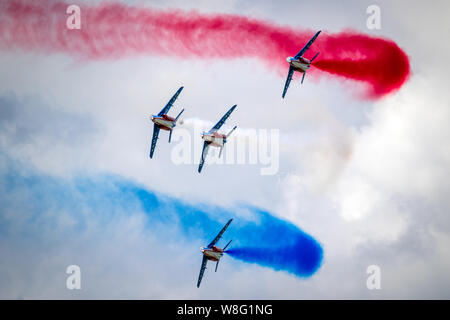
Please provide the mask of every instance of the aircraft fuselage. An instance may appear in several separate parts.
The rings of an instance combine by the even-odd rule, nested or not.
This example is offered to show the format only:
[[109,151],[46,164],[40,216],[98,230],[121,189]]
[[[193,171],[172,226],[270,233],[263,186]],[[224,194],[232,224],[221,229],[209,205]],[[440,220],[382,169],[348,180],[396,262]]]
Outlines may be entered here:
[[297,59],[288,56],[287,61],[294,69],[294,70],[302,73],[307,71],[310,67],[311,63],[308,59],[301,57]]
[[151,121],[155,123],[160,129],[170,131],[175,125],[175,119],[171,117],[166,115],[161,115],[163,116],[152,116],[152,117]]
[[226,136],[225,134],[221,134],[217,132],[212,132],[214,133],[203,133],[202,135],[202,139],[207,142],[209,142],[211,146],[222,147],[223,147],[225,142],[226,142]]
[[209,260],[214,261],[218,261],[223,255],[223,249],[213,246],[212,248],[202,247],[200,249],[204,256]]

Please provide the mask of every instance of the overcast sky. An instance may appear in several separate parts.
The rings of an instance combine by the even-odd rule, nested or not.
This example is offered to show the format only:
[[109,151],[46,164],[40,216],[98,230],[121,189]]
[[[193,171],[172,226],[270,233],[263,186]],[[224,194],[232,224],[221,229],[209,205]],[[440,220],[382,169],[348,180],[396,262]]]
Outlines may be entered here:
[[[449,2],[367,1],[199,1],[128,1],[134,5],[163,8],[196,9],[201,12],[232,13],[266,19],[287,26],[337,32],[351,28],[370,35],[387,37],[396,42],[409,56],[412,72],[410,79],[398,92],[375,101],[367,101],[357,98],[357,86],[334,78],[306,78],[302,86],[294,79],[284,102],[280,96],[285,79],[267,70],[260,61],[249,59],[223,60],[178,59],[155,56],[129,57],[111,61],[76,62],[70,55],[0,50],[0,246],[0,297],[9,299],[54,298],[222,299],[403,298],[450,298],[450,153],[449,142],[450,96],[448,88],[449,24],[446,16],[450,8]],[[147,227],[148,212],[111,190],[112,183],[138,186],[163,198],[174,199],[194,208],[221,208],[244,220],[246,206],[260,208],[290,222],[316,239],[323,246],[323,264],[313,276],[304,278],[256,264],[250,264],[225,256],[216,274],[208,267],[200,290],[195,285],[201,261],[199,247],[212,241],[209,234],[187,237],[177,225],[167,230]],[[194,123],[209,127],[233,104],[239,105],[226,124],[225,132],[237,123],[236,137],[243,137],[249,129],[278,129],[280,134],[279,172],[274,175],[260,175],[260,165],[205,165],[202,175],[197,174],[196,164],[176,165],[170,159],[182,128],[190,133]],[[185,108],[179,133],[174,131],[173,141],[169,146],[167,132],[161,132],[154,159],[148,157],[153,125],[149,120],[149,114],[156,114],[180,86],[185,87],[171,114]],[[71,264],[80,265],[82,274],[82,290],[66,289],[66,267]],[[381,8],[381,30],[368,30],[366,9],[373,3]],[[381,290],[368,290],[366,268],[377,264],[381,271]],[[228,218],[211,213],[221,223]]]

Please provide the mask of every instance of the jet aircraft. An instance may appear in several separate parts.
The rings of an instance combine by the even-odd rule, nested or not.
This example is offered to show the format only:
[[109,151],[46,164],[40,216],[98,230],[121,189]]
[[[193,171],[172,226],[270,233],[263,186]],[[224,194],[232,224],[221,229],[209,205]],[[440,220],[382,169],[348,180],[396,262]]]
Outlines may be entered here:
[[154,153],[160,129],[170,131],[169,136],[169,142],[170,144],[173,127],[175,127],[178,119],[184,110],[183,108],[180,113],[174,118],[167,115],[167,114],[177,98],[184,87],[182,85],[177,91],[162,110],[156,115],[152,115],[151,120],[154,124],[153,134],[150,152],[150,158],[152,158]]
[[230,224],[233,219],[230,219],[210,244],[206,247],[201,247],[200,249],[203,254],[203,258],[201,267],[197,283],[197,287],[199,287],[208,261],[209,260],[216,262],[215,272],[217,272],[217,268],[221,257],[222,257],[224,252],[226,252],[226,249],[232,240],[229,241],[226,246],[222,249],[216,246],[216,244]]
[[221,156],[222,152],[224,146],[227,141],[227,139],[231,134],[237,127],[236,125],[227,135],[218,133],[218,131],[237,106],[238,105],[233,105],[229,110],[220,120],[218,123],[207,132],[202,132],[202,138],[204,141],[201,157],[198,169],[198,172],[201,173],[208,150],[210,146],[220,147],[219,157]]
[[288,89],[290,83],[295,70],[303,74],[301,82],[302,84],[305,77],[306,73],[314,59],[318,56],[319,52],[310,60],[303,57],[304,53],[308,50],[311,45],[317,38],[321,31],[318,31],[300,51],[293,57],[287,57],[287,61],[289,64],[289,69],[282,96],[284,98]]

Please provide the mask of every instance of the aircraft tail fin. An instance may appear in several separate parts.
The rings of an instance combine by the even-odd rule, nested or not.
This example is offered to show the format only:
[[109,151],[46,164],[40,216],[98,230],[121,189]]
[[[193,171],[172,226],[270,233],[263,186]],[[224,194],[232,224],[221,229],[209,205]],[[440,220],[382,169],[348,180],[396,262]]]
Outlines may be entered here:
[[226,136],[228,138],[233,132],[237,127],[236,125]]
[[174,120],[173,124],[172,129],[170,129],[169,139],[169,143],[171,142],[171,138],[173,129],[175,127],[179,117],[180,117],[180,116],[184,111],[184,110],[183,108],[179,114],[178,114]]
[[303,83],[306,73],[307,72],[304,72],[302,77],[301,84]]
[[215,268],[215,272],[217,272],[218,265],[220,260],[217,260],[216,267]]
[[231,239],[223,249],[223,250],[225,253],[226,249],[232,241]]
[[185,109],[182,109],[180,113],[179,113],[175,119],[175,124],[182,113],[183,113]]
[[317,56],[318,56],[320,52],[316,52],[318,53],[310,60],[311,64]]

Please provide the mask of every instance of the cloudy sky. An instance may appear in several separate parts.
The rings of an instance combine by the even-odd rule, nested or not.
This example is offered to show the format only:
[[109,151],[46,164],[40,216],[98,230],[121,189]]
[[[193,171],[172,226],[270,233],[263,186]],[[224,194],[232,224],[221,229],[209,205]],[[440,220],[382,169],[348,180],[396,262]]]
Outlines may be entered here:
[[[5,299],[92,298],[143,299],[298,299],[331,298],[387,299],[450,298],[450,152],[449,145],[450,94],[448,90],[449,22],[445,22],[450,3],[443,1],[428,5],[424,2],[322,1],[198,1],[128,1],[138,7],[194,9],[202,13],[231,13],[263,19],[295,28],[338,32],[350,28],[369,35],[391,38],[409,55],[412,75],[399,91],[375,101],[358,98],[358,84],[333,77],[307,77],[302,85],[294,79],[285,100],[280,100],[285,77],[266,70],[265,65],[255,59],[183,59],[149,55],[129,56],[114,60],[79,61],[64,53],[44,53],[0,47],[0,297]],[[323,249],[323,259],[316,273],[306,277],[256,263],[249,263],[225,255],[216,274],[210,264],[199,290],[195,285],[201,262],[200,246],[208,244],[228,218],[236,218],[230,226],[230,236],[241,236],[232,230],[234,223],[239,231],[240,221],[250,221],[262,210],[278,221],[285,221],[314,238]],[[172,154],[183,133],[208,128],[233,104],[239,104],[225,126],[225,132],[237,123],[236,140],[253,130],[279,129],[279,171],[273,175],[261,175],[261,164],[206,164],[200,176],[194,164],[174,164]],[[186,110],[169,146],[166,132],[161,132],[154,159],[148,157],[152,131],[149,115],[157,113],[180,86],[185,87],[171,114]],[[66,289],[66,267],[75,264],[81,267],[81,290]],[[366,8],[373,3],[381,8],[381,30],[368,30]],[[379,265],[381,272],[381,290],[368,290],[366,283],[369,265]],[[156,209],[139,201],[141,191],[165,205]],[[190,216],[198,210],[200,218],[181,219],[188,210]],[[192,158],[198,162],[199,152],[193,151]],[[211,229],[199,226],[203,220]]]

